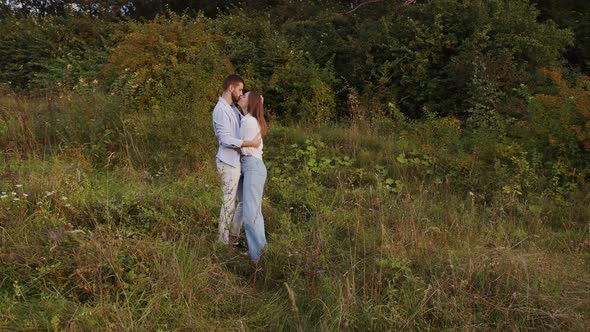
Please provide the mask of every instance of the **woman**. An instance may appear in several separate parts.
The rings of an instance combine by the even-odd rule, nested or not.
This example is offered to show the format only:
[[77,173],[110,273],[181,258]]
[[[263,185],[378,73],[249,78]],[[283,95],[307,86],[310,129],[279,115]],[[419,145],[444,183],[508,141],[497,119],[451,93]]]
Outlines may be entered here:
[[[264,221],[261,209],[263,192],[267,171],[262,158],[263,142],[257,147],[249,147],[241,149],[241,165],[242,177],[240,181],[241,188],[238,191],[239,204],[236,213],[235,228],[233,234],[239,234],[239,230],[243,221],[248,247],[248,253],[252,262],[257,264],[267,243],[265,236]],[[268,127],[264,118],[263,99],[261,95],[253,91],[244,94],[240,99],[238,103],[244,115],[241,120],[240,133],[242,140],[252,140],[259,134],[263,137],[266,135]]]

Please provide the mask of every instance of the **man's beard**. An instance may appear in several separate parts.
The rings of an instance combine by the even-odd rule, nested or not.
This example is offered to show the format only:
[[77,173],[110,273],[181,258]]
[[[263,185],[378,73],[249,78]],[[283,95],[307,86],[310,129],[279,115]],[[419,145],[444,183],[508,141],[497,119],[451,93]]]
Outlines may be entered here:
[[239,101],[240,97],[238,96],[236,96],[232,94],[232,99],[233,103],[237,103]]

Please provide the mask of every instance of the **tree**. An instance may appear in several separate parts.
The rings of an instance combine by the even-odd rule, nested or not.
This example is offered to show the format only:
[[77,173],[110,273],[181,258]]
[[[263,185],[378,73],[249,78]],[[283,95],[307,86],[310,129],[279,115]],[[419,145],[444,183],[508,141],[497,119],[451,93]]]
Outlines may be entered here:
[[590,73],[590,1],[566,0],[530,0],[536,4],[541,13],[541,19],[550,19],[554,21],[562,27],[572,29],[575,34],[575,41],[574,46],[567,51],[566,56],[570,64],[587,74]]

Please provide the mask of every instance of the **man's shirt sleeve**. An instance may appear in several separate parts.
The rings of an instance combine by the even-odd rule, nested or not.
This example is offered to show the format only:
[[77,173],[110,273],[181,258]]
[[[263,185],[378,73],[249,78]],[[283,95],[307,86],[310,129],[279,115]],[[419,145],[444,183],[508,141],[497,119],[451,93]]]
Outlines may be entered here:
[[217,137],[220,145],[230,148],[240,148],[243,143],[241,139],[233,136],[231,128],[230,120],[228,114],[222,110],[215,110],[213,114],[213,122],[215,130],[215,134]]

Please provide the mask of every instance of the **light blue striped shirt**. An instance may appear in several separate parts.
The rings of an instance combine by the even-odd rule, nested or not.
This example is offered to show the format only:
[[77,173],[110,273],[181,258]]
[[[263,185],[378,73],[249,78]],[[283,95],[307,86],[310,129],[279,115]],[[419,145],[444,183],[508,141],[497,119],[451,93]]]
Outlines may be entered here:
[[234,106],[229,105],[225,99],[220,96],[218,102],[216,105],[213,112],[213,127],[215,135],[219,143],[219,148],[216,157],[221,161],[231,166],[236,167],[240,167],[240,154],[232,148],[240,148],[244,141],[240,137],[240,127],[241,115],[238,109]]

